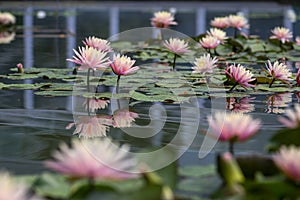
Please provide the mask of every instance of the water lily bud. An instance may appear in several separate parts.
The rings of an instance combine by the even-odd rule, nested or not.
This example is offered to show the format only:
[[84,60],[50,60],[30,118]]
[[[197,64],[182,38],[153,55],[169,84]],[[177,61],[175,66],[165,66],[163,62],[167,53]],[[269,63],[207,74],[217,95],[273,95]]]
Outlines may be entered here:
[[22,63],[18,63],[17,65],[18,73],[24,73],[23,63],[22,65]]

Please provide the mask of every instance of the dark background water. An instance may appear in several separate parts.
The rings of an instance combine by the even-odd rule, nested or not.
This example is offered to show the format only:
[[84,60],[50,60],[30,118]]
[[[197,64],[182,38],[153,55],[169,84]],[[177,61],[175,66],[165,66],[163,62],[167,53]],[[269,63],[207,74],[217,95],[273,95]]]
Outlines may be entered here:
[[[300,35],[299,21],[293,23],[284,15],[288,9],[293,9],[298,16],[300,8],[268,2],[262,3],[202,3],[196,2],[184,3],[158,2],[128,3],[124,2],[117,4],[112,2],[76,3],[60,1],[31,3],[27,2],[17,3],[13,1],[0,1],[0,11],[10,11],[17,17],[17,30],[15,40],[8,44],[0,44],[0,62],[1,74],[9,73],[9,69],[15,67],[20,61],[26,67],[66,68],[74,66],[65,60],[73,55],[72,49],[77,47],[86,36],[93,36],[107,38],[114,34],[130,29],[150,26],[150,19],[155,11],[165,9],[176,8],[176,20],[179,25],[171,28],[192,37],[205,32],[209,27],[210,20],[217,16],[223,16],[241,11],[248,15],[250,25],[249,34],[258,35],[264,39],[270,36],[270,30],[276,26],[285,26],[293,30],[295,36]],[[52,151],[63,141],[70,141],[72,130],[66,130],[64,126],[73,121],[72,106],[72,97],[47,97],[34,95],[32,90],[22,91],[0,90],[0,168],[7,168],[17,173],[36,173],[43,169],[41,161],[49,158]],[[263,152],[268,139],[281,125],[277,123],[278,112],[268,113],[267,95],[255,95],[252,103],[255,108],[250,114],[263,120],[263,126],[260,133],[245,143],[236,145],[236,151],[241,154]],[[155,139],[134,139],[125,135],[119,138],[122,142],[130,142],[133,146],[138,148],[146,146],[163,146],[169,142],[178,129],[181,117],[180,106],[170,104],[162,104],[168,114],[167,123]],[[198,159],[198,152],[204,137],[199,133],[191,146],[179,161],[181,165],[204,163],[212,163],[216,152],[227,150],[227,143],[218,143],[210,154],[203,159]],[[141,124],[146,124],[149,120],[148,112],[152,102],[134,105],[131,109],[142,116],[136,121]],[[206,115],[210,113],[210,100],[199,100],[199,110],[201,114],[199,128],[207,128]],[[297,100],[294,94],[287,93],[285,100],[278,108],[282,110]],[[109,135],[118,135],[120,130],[111,128]],[[46,15],[43,17],[37,17],[44,11]],[[12,81],[3,79],[1,81],[8,83]],[[37,82],[42,80],[32,80]]]

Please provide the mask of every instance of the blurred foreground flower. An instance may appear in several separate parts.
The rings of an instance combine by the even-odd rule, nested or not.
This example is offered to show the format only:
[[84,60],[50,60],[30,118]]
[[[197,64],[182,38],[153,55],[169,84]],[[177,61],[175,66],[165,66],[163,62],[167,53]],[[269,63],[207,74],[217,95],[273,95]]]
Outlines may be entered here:
[[249,115],[237,112],[225,113],[227,112],[217,112],[212,116],[208,116],[208,122],[211,129],[209,129],[208,134],[208,135],[213,137],[221,141],[229,141],[230,145],[230,152],[233,153],[233,143],[237,141],[241,142],[246,140],[257,132],[261,126],[261,121],[258,119],[254,119]]
[[174,54],[173,67],[173,71],[175,68],[177,55],[185,53],[190,52],[188,45],[188,43],[183,40],[182,40],[178,38],[170,38],[169,40],[165,40],[164,45],[166,48]]
[[215,17],[210,23],[211,26],[222,29],[227,28],[229,25],[228,17]]
[[299,103],[295,103],[294,105],[294,109],[288,109],[284,112],[286,113],[286,117],[279,117],[278,120],[284,125],[288,128],[292,128],[290,129],[296,128],[300,128],[300,105]]
[[113,115],[113,126],[116,127],[131,127],[133,122],[135,121],[136,120],[134,119],[139,117],[137,113],[133,112],[131,112],[127,109],[119,109],[121,110],[116,110]]
[[290,179],[295,181],[298,182],[300,181],[300,148],[298,147],[292,146],[288,147],[285,146],[281,147],[278,153],[273,156],[273,159],[278,168]]
[[39,200],[40,198],[30,195],[31,193],[27,187],[23,184],[19,182],[16,182],[14,181],[12,176],[7,172],[0,172],[0,200]]
[[92,37],[85,38],[85,40],[83,40],[83,44],[85,44],[85,45],[96,49],[100,51],[107,52],[111,52],[113,51],[111,47],[110,48],[110,44],[107,40],[95,37],[96,36],[92,36]]
[[253,76],[252,72],[244,68],[245,67],[239,64],[236,67],[234,63],[234,65],[227,66],[226,70],[225,72],[230,81],[232,81],[234,84],[229,91],[231,91],[238,85],[242,86],[243,87],[256,87],[252,84],[249,83],[255,80],[253,77]]
[[79,137],[89,138],[94,137],[101,137],[106,136],[107,131],[108,133],[109,128],[112,124],[112,120],[111,116],[92,116],[94,117],[88,116],[79,116],[77,122],[75,123],[71,123],[65,128],[68,129],[69,129],[76,125],[76,129],[74,130],[73,135],[79,134]]
[[202,74],[208,73],[212,73],[214,68],[218,65],[215,64],[219,61],[218,60],[216,57],[210,57],[210,54],[205,54],[199,58],[196,58],[194,63],[194,67],[192,67],[193,71],[192,73],[204,73]]
[[8,12],[0,12],[0,25],[2,25],[15,24],[16,20],[15,16]]
[[154,12],[154,16],[155,17],[151,18],[151,25],[158,28],[169,28],[170,25],[177,25],[177,22],[174,21],[174,17],[170,12],[164,11]]
[[137,165],[137,161],[130,155],[129,150],[129,146],[125,145],[119,146],[118,144],[114,144],[110,139],[105,137],[100,139],[86,139],[80,140],[76,139],[72,141],[72,146],[70,147],[65,144],[61,144],[60,151],[57,151],[53,154],[54,160],[46,161],[45,165],[49,168],[72,177],[77,178],[104,179],[118,180],[138,177],[138,173],[133,173]]
[[79,47],[79,51],[73,50],[75,54],[72,59],[68,59],[66,60],[77,64],[80,65],[78,69],[79,70],[84,70],[88,69],[97,70],[102,69],[102,70],[109,66],[110,62],[109,63],[109,59],[107,56],[107,52],[100,51],[92,47],[91,47],[85,46],[87,47]]
[[290,33],[290,30],[286,28],[282,27],[276,27],[272,30],[270,31],[274,34],[271,36],[270,35],[270,39],[277,39],[281,41],[283,43],[287,42],[288,41],[293,38],[293,35],[291,31]]
[[270,84],[269,83],[269,87],[271,87],[275,80],[279,80],[283,82],[288,84],[288,80],[289,81],[293,80],[290,78],[292,75],[292,74],[288,68],[286,64],[282,63],[279,63],[277,60],[272,66],[272,64],[269,59],[267,64],[266,65],[267,70],[265,72],[272,77],[272,80]]

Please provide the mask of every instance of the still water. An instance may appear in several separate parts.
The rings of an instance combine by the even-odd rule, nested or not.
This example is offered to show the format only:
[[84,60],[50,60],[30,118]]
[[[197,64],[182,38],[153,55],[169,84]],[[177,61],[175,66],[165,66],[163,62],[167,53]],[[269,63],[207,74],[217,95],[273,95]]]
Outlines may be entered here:
[[[72,50],[87,36],[96,36],[102,38],[107,38],[111,35],[134,28],[149,26],[153,11],[163,9],[176,8],[176,20],[180,24],[173,29],[190,36],[193,36],[204,32],[209,26],[209,21],[216,16],[223,16],[230,13],[243,12],[249,16],[250,27],[249,34],[256,34],[264,38],[268,36],[271,28],[282,25],[288,26],[296,35],[300,35],[299,22],[292,23],[285,15],[285,11],[292,8],[271,3],[265,10],[259,5],[245,4],[241,8],[233,5],[230,9],[224,5],[196,4],[187,5],[162,3],[155,7],[145,7],[141,4],[129,5],[125,3],[121,5],[110,3],[90,5],[66,5],[62,2],[57,1],[54,3],[36,4],[35,6],[24,3],[24,6],[12,2],[0,4],[0,11],[9,11],[16,15],[18,28],[15,39],[9,44],[0,44],[0,60],[1,74],[6,74],[18,63],[23,63],[25,67],[69,68],[74,66],[66,62],[66,58],[72,57]],[[51,153],[62,141],[69,141],[72,135],[72,130],[66,130],[66,126],[73,121],[73,109],[74,97],[51,97],[34,95],[31,90],[0,90],[0,162],[1,168],[6,168],[16,173],[36,173],[44,169],[42,161],[49,158]],[[165,121],[158,134],[151,138],[136,138],[125,134],[122,130],[111,128],[107,133],[122,142],[130,143],[136,149],[155,146],[160,147],[169,143],[182,125],[182,140],[189,137],[190,132],[197,132],[192,144],[178,161],[182,165],[214,163],[215,153],[226,150],[228,144],[218,143],[206,157],[200,159],[198,155],[204,136],[200,133],[207,128],[206,116],[211,113],[211,101],[207,99],[198,99],[199,128],[188,123],[195,121],[192,117],[182,114],[181,106],[168,103],[141,103],[131,106],[131,110],[139,114],[136,123],[141,126],[146,126],[151,120],[149,114],[151,106],[166,112]],[[259,94],[245,97],[224,99],[228,109],[238,109],[242,108],[255,117],[263,120],[263,126],[260,132],[256,136],[244,143],[235,145],[235,150],[238,154],[249,153],[263,153],[268,140],[281,126],[276,119],[287,107],[298,101],[294,93],[282,93],[270,95]],[[1,82],[10,83],[10,81],[2,78]],[[158,121],[162,115],[158,111]],[[293,8],[298,15],[299,9]],[[33,82],[40,82],[44,80],[33,80]],[[111,113],[110,106],[106,111]],[[177,148],[181,148],[180,143]]]

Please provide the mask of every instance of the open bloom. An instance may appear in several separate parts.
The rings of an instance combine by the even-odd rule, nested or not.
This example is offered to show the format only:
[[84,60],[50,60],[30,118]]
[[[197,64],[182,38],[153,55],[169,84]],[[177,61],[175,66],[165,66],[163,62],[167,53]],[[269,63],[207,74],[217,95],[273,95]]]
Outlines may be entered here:
[[215,17],[210,23],[210,25],[214,27],[224,29],[222,28],[227,28],[229,25],[228,17]]
[[8,172],[0,172],[0,186],[1,190],[0,195],[0,200],[37,200],[40,198],[33,196],[31,198],[29,189],[22,183],[18,182],[15,182],[12,177]]
[[288,41],[292,38],[293,38],[293,35],[291,31],[290,33],[290,30],[286,28],[282,27],[276,27],[272,30],[270,31],[274,34],[273,35],[269,37],[272,39],[277,39],[281,41],[283,43],[284,43]]
[[76,129],[74,130],[73,135],[79,134],[79,137],[89,138],[94,137],[101,137],[106,136],[106,134],[109,129],[109,125],[112,125],[112,118],[109,116],[103,116],[99,117],[95,116],[80,116],[76,122],[77,123],[71,123],[65,128],[68,129],[69,129],[76,125]]
[[194,64],[196,66],[192,67],[193,71],[193,73],[212,73],[214,68],[218,65],[215,64],[219,61],[218,60],[216,57],[210,57],[210,54],[205,54],[199,58],[196,58]]
[[79,47],[79,51],[73,50],[76,56],[72,56],[74,57],[71,59],[67,59],[67,61],[73,62],[79,65],[80,65],[78,69],[81,70],[89,69],[90,68],[94,70],[100,69],[104,69],[110,64],[109,59],[107,56],[107,52],[100,51],[92,47],[85,46],[87,47]]
[[226,72],[226,74],[229,78],[232,81],[236,84],[238,84],[244,87],[256,87],[248,82],[250,82],[255,80],[255,78],[253,78],[253,76],[252,72],[248,70],[241,65],[239,63],[236,67],[234,63],[234,65],[229,65],[231,66],[227,67],[225,74]]
[[54,160],[46,161],[45,165],[49,168],[72,177],[100,179],[107,179],[118,180],[123,179],[134,178],[138,175],[130,172],[134,172],[137,162],[134,158],[130,156],[129,152],[129,148],[126,144],[119,147],[119,145],[113,143],[110,139],[105,137],[91,140],[92,139],[88,139],[80,140],[76,139],[72,141],[72,146],[70,147],[66,144],[62,144],[60,147],[60,151],[57,151],[53,154]]
[[170,39],[165,41],[164,44],[165,47],[172,52],[176,54],[180,54],[184,53],[189,52],[189,50],[188,43],[183,40],[182,40],[178,38],[170,38]]
[[216,28],[211,28],[208,32],[207,30],[207,34],[212,36],[216,38],[220,41],[221,44],[225,43],[224,42],[228,37],[226,36],[226,32],[220,29]]
[[233,112],[229,113],[223,112],[215,112],[214,117],[209,115],[208,119],[209,125],[211,128],[208,133],[211,136],[222,141],[244,141],[246,140],[257,132],[261,126],[261,121],[257,119],[253,119],[250,115],[248,115],[238,112]]
[[279,117],[278,120],[284,125],[289,128],[300,128],[300,105],[296,103],[295,105],[294,103],[294,109],[287,109],[285,113],[286,113],[286,117]]
[[84,39],[86,40],[81,41],[87,46],[92,47],[100,51],[107,52],[111,52],[113,51],[111,47],[110,48],[110,44],[107,40],[98,38],[94,36],[90,37]]
[[119,109],[121,110],[116,110],[113,115],[113,126],[116,127],[131,127],[133,122],[135,121],[135,118],[138,118],[138,114],[134,112],[131,112],[127,109]]
[[167,28],[171,25],[177,25],[177,22],[174,21],[174,17],[170,12],[164,11],[154,12],[154,16],[155,17],[151,18],[151,25],[158,28]]
[[217,47],[220,43],[220,40],[217,38],[211,35],[207,35],[201,39],[200,40],[199,42],[202,47],[208,49],[213,49]]
[[237,29],[240,30],[243,28],[249,28],[248,20],[243,16],[239,15],[230,15],[229,14],[228,19],[229,26]]
[[15,16],[8,12],[0,12],[0,24],[6,25],[9,24],[15,24],[16,20]]
[[99,99],[89,98],[91,99],[86,99],[83,103],[83,107],[84,105],[85,109],[90,111],[91,112],[92,112],[99,109],[103,109],[107,106],[110,101],[109,100],[105,100]]
[[272,64],[269,59],[268,62],[267,66],[266,64],[267,70],[268,71],[266,71],[268,75],[272,76],[272,78],[283,81],[290,81],[291,79],[292,73],[291,73],[286,64],[282,63],[279,63],[277,60],[272,66]]
[[132,60],[131,58],[124,55],[123,55],[118,54],[113,56],[113,61],[110,65],[113,71],[116,75],[129,75],[134,73],[140,68],[137,66],[132,66],[135,64],[135,60]]
[[285,146],[281,147],[278,153],[273,156],[273,159],[276,165],[286,176],[292,180],[296,181],[300,181],[300,148],[298,147],[292,146],[288,147]]

